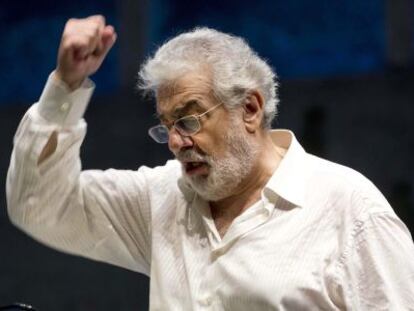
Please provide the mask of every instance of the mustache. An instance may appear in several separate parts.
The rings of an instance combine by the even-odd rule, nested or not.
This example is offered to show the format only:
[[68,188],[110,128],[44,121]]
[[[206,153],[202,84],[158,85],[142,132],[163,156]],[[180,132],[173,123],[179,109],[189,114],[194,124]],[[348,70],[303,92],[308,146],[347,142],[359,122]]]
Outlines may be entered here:
[[181,150],[175,155],[177,160],[178,160],[182,162],[208,162],[209,164],[209,157],[205,155],[204,155],[197,151],[193,149],[188,149],[186,150]]

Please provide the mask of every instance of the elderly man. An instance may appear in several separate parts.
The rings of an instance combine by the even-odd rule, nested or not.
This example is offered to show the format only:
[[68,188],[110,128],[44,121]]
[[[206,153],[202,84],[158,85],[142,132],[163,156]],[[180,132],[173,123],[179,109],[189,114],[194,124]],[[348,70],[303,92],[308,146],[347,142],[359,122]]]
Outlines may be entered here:
[[64,31],[59,51],[57,68],[50,77],[39,101],[28,110],[17,131],[7,182],[8,210],[12,222],[41,242],[63,251],[110,263],[148,275],[150,279],[150,309],[155,310],[407,310],[414,308],[414,248],[410,233],[375,186],[357,172],[306,153],[289,130],[269,130],[277,105],[275,73],[241,38],[205,28],[182,34],[165,43],[141,68],[140,87],[156,95],[160,124],[149,129],[150,136],[160,143],[166,143],[176,158],[157,168],[142,167],[137,171],[116,170],[96,171],[81,171],[79,151],[87,127],[82,117],[94,86],[88,77],[97,70],[117,37],[112,26],[106,25],[103,16],[93,16],[82,20],[69,20]]

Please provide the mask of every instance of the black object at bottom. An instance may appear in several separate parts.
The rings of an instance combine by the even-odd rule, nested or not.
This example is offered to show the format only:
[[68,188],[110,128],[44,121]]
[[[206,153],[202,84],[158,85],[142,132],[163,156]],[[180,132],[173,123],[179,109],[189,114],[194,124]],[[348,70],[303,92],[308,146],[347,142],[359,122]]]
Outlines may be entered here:
[[0,310],[2,310],[7,311],[5,310],[12,311],[37,311],[35,308],[29,305],[21,303],[16,303],[12,304],[3,306],[0,306]]

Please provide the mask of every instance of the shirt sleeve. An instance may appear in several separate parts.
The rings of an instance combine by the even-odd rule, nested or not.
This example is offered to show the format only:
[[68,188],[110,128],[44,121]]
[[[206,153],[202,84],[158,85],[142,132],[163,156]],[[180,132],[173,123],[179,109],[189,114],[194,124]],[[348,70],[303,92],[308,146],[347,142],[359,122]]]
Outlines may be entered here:
[[339,273],[344,292],[347,309],[352,310],[414,310],[414,246],[410,233],[402,221],[391,211],[370,212],[364,219],[356,221],[348,244],[339,265]]
[[[8,213],[12,222],[21,229],[39,241],[59,250],[118,265],[148,275],[150,267],[150,211],[146,188],[147,183],[141,171],[113,170],[101,171],[97,170],[81,171],[80,147],[86,133],[86,124],[82,117],[94,88],[93,82],[86,80],[80,88],[72,93],[62,84],[55,80],[52,74],[49,78],[39,102],[33,105],[27,112],[20,123],[14,138],[14,146],[9,167],[6,186]],[[39,157],[53,132],[57,133],[57,148],[46,160],[38,164]]]

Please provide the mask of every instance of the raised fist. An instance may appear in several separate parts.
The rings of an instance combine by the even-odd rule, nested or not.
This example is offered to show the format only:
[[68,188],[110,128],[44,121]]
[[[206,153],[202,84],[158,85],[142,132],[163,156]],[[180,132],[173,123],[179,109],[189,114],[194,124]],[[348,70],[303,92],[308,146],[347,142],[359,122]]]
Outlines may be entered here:
[[79,87],[84,79],[97,71],[102,63],[106,55],[115,42],[117,36],[113,27],[105,24],[105,18],[100,15],[96,15],[83,19],[71,19],[67,21],[63,33],[58,53],[57,66],[55,73],[55,77],[63,81],[73,90]]

